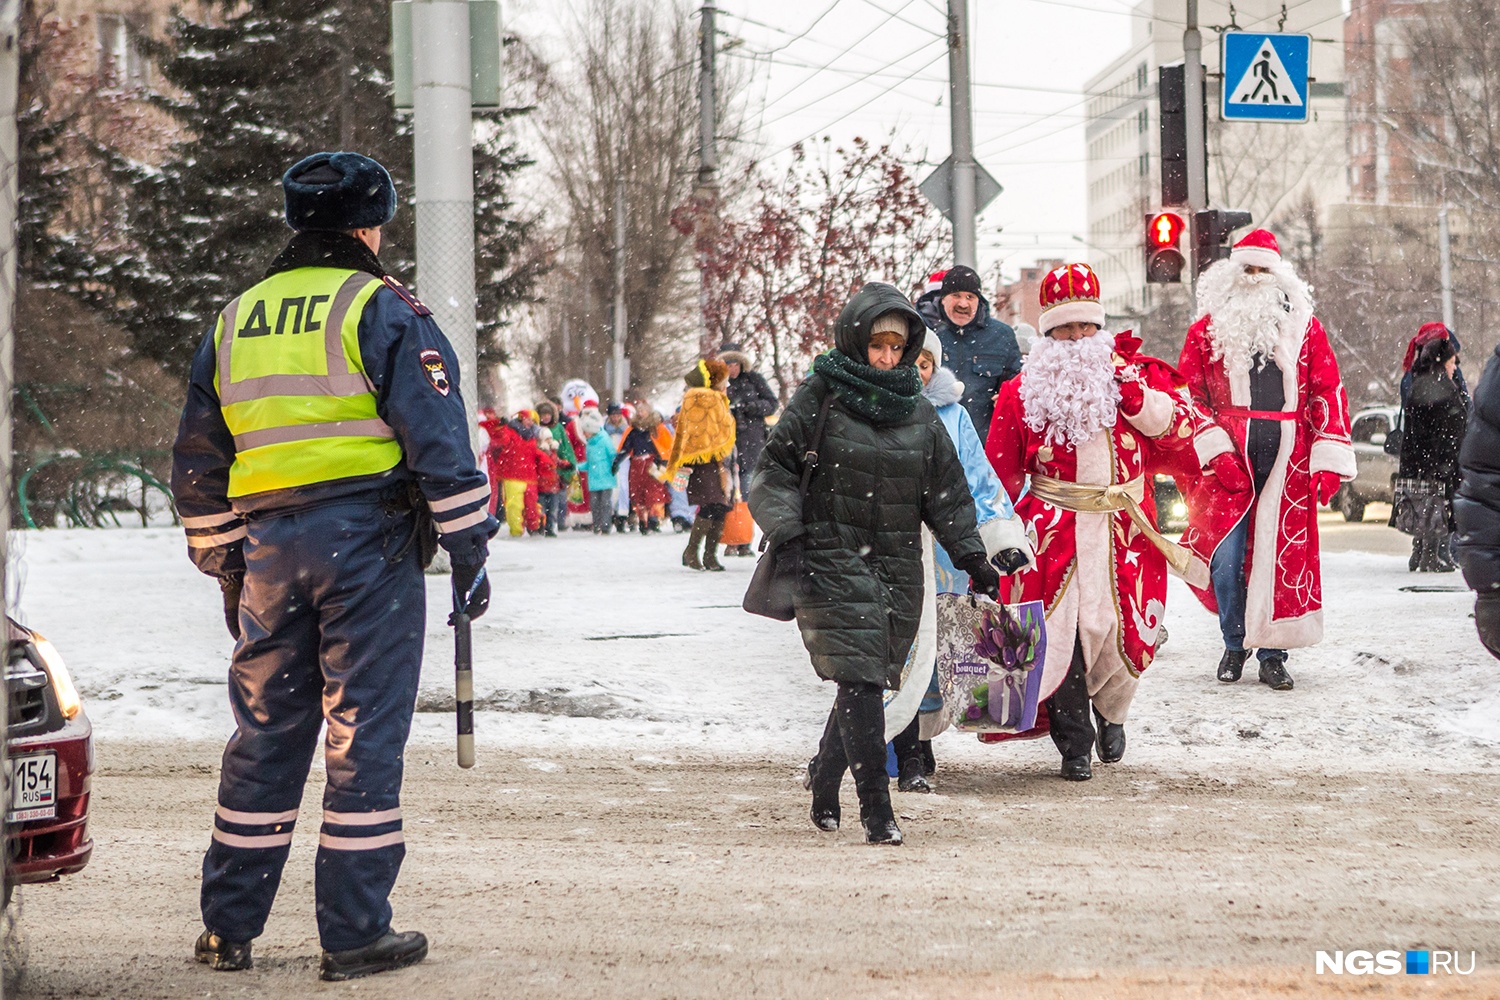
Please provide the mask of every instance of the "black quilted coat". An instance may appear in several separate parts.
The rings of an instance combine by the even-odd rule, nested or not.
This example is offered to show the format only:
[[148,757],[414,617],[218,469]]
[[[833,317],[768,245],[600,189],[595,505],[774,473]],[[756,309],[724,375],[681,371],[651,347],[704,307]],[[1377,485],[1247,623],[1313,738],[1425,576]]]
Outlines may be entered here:
[[1486,368],[1473,397],[1473,413],[1459,455],[1462,481],[1453,505],[1458,534],[1457,555],[1468,585],[1481,595],[1500,593],[1500,362],[1500,347]]
[[[931,404],[920,397],[911,415],[878,425],[859,417],[834,396],[804,512],[798,493],[803,464],[824,395],[834,391],[826,377],[814,373],[800,386],[771,433],[754,474],[749,499],[752,514],[773,547],[790,538],[804,534],[806,574],[795,606],[798,625],[816,671],[823,679],[895,687],[918,628],[924,587],[920,526],[925,522],[955,561],[985,551],[977,531],[975,509],[953,443]],[[924,330],[921,318],[894,286],[871,284],[861,290],[844,310],[835,329],[835,345],[845,356],[865,361],[872,322],[884,312],[908,313],[910,334],[902,365],[913,365],[922,347]]]

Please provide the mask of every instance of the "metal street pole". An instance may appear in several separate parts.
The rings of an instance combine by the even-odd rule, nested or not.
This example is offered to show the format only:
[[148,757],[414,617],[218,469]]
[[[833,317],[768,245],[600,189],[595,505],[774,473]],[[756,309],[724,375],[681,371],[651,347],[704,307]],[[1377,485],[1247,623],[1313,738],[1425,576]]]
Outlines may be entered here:
[[417,290],[453,346],[458,357],[471,435],[477,446],[477,364],[473,202],[473,168],[469,10],[466,0],[414,0],[412,7],[414,162],[415,179]]
[[[1198,0],[1186,0],[1186,26],[1183,37],[1184,63],[1184,82],[1186,165],[1189,218],[1208,208],[1204,79],[1201,35],[1198,28]],[[1189,288],[1190,304],[1196,301],[1196,276],[1203,264],[1196,260],[1195,249],[1190,273]]]
[[[8,533],[11,522],[12,438],[11,402],[14,379],[13,361],[15,296],[17,278],[16,246],[18,150],[17,108],[19,80],[19,0],[0,0],[0,485],[4,486],[0,493],[0,610],[9,613]],[[0,718],[8,718],[5,687],[0,684]],[[0,814],[0,825],[9,826],[3,822],[11,798],[8,784],[3,790],[6,807]],[[4,741],[0,741],[0,776],[7,773]]]
[[615,219],[614,275],[615,290],[614,299],[614,323],[612,353],[612,383],[611,390],[614,401],[624,403],[628,384],[625,348],[627,325],[625,290],[626,238],[626,208],[624,166],[621,160],[616,168],[620,171],[616,176],[614,209]]
[[967,0],[948,0],[948,23],[950,90],[950,124],[953,168],[951,186],[954,245],[954,263],[977,268],[975,218],[976,214],[976,194],[971,97]]
[[1450,235],[1447,205],[1443,205],[1438,211],[1442,318],[1445,326],[1451,331],[1454,326],[1454,311],[1452,279]]
[[698,203],[698,263],[700,274],[700,354],[711,355],[716,347],[709,328],[709,283],[707,246],[715,238],[717,231],[718,158],[716,140],[716,55],[717,51],[716,8],[711,1],[701,8],[699,92],[700,112],[700,160],[695,197]]

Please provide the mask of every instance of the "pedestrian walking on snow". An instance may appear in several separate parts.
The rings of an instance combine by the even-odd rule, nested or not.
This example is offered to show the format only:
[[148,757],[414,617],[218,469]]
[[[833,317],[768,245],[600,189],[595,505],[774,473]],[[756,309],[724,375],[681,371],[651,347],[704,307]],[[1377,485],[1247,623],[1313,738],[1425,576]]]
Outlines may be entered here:
[[1397,503],[1410,506],[1410,511],[1397,511],[1396,521],[1407,519],[1413,538],[1408,570],[1426,572],[1452,572],[1456,567],[1449,548],[1452,528],[1452,499],[1460,480],[1459,451],[1468,424],[1465,397],[1453,378],[1458,362],[1457,351],[1449,337],[1433,339],[1419,350],[1412,367],[1413,377],[1403,411]]
[[993,317],[989,303],[982,293],[979,275],[970,267],[958,265],[944,272],[936,300],[938,321],[934,327],[942,344],[946,366],[955,373],[965,388],[960,403],[968,411],[976,429],[989,428],[999,387],[1021,371],[1021,355],[1013,329]]
[[385,168],[365,156],[344,152],[314,154],[294,164],[283,177],[286,220],[296,234],[258,282],[226,306],[196,352],[173,455],[172,489],[196,567],[220,580],[228,629],[236,639],[228,686],[237,729],[224,750],[211,842],[202,866],[201,907],[205,929],[194,946],[195,957],[220,971],[248,969],[280,883],[316,745],[323,730],[326,779],[314,881],[322,979],[344,980],[412,965],[428,953],[422,933],[392,931],[389,897],[405,853],[400,797],[404,750],[414,709],[426,628],[425,566],[438,542],[450,553],[455,604],[475,619],[488,608],[487,543],[498,526],[486,509],[491,490],[475,461],[454,352],[427,308],[381,267],[381,228],[396,212],[396,190]]
[[[899,290],[885,283],[866,284],[844,307],[835,325],[835,348],[815,359],[813,373],[799,388],[770,435],[750,488],[750,507],[778,561],[799,581],[794,614],[817,675],[839,686],[819,747],[808,768],[812,820],[821,830],[836,830],[840,822],[839,790],[846,770],[852,770],[866,839],[869,843],[900,844],[902,836],[893,813],[885,764],[883,689],[897,687],[918,627],[925,583],[919,551],[921,526],[926,523],[959,567],[972,574],[974,590],[996,596],[1000,577],[988,562],[975,520],[975,510],[954,445],[933,407],[923,398],[915,361],[923,346],[924,323]],[[804,500],[800,486],[808,454],[816,453],[816,465]]]
[[[736,464],[740,483],[749,483],[764,446],[767,434],[766,419],[774,414],[779,407],[779,400],[762,375],[753,369],[749,357],[737,343],[727,342],[719,348],[718,359],[727,365],[729,377],[726,390],[736,427]],[[726,547],[726,555],[753,556],[749,543]]]
[[610,532],[616,481],[614,462],[617,452],[613,438],[605,426],[605,420],[596,407],[586,407],[576,419],[578,431],[585,439],[585,459],[582,471],[589,487],[588,502],[594,534],[606,535]]
[[1459,455],[1461,481],[1453,506],[1457,535],[1457,558],[1468,586],[1476,592],[1475,621],[1480,641],[1493,656],[1500,660],[1500,361],[1499,346],[1485,368],[1474,393],[1473,413]]
[[1356,471],[1347,398],[1334,353],[1314,312],[1310,289],[1281,256],[1274,235],[1257,229],[1235,244],[1229,258],[1206,269],[1198,285],[1198,318],[1187,334],[1178,365],[1196,404],[1219,426],[1194,438],[1200,466],[1215,473],[1197,478],[1188,496],[1189,524],[1181,543],[1211,566],[1212,586],[1193,589],[1206,608],[1218,614],[1225,649],[1216,673],[1220,682],[1237,682],[1251,648],[1257,650],[1260,681],[1277,691],[1292,690],[1293,680],[1287,669],[1287,649],[1317,644],[1323,634],[1317,512]]
[[659,470],[665,466],[666,460],[658,450],[657,432],[662,422],[661,416],[653,410],[641,406],[631,421],[631,428],[622,441],[615,463],[616,473],[623,462],[627,464],[628,488],[631,506],[641,535],[660,531],[660,512],[669,501],[667,487],[656,477]]
[[716,358],[697,361],[684,378],[687,388],[676,420],[673,450],[664,476],[669,481],[678,479],[680,470],[687,471],[686,495],[689,502],[698,508],[682,559],[684,566],[696,570],[724,571],[717,557],[717,546],[731,505],[728,470],[725,463],[735,448],[735,424],[724,389],[728,376],[728,367]]

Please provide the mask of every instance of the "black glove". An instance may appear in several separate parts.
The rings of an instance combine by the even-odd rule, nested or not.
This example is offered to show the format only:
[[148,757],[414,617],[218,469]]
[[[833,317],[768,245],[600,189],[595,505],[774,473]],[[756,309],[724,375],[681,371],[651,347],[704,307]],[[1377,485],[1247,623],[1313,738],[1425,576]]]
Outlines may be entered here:
[[225,621],[232,638],[238,640],[241,635],[239,620],[239,606],[243,583],[243,574],[232,574],[218,578],[223,600]]
[[983,553],[976,553],[955,562],[955,566],[969,575],[971,580],[971,591],[982,594],[998,601],[999,597],[1000,575]]
[[1028,555],[1024,550],[1017,548],[1008,548],[1000,551],[994,558],[1002,572],[1008,575],[1018,572],[1026,567],[1030,561]]
[[[489,606],[491,587],[484,563],[468,564],[455,561],[452,565],[452,585],[455,609],[461,608],[471,621],[483,616]],[[455,613],[447,619],[450,626],[456,625]]]

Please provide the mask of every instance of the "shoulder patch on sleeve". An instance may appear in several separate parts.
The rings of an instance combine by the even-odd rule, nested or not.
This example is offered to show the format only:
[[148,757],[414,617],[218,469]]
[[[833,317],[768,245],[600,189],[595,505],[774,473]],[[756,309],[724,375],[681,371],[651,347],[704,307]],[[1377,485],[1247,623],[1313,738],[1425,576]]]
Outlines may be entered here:
[[435,390],[444,396],[448,396],[451,385],[444,360],[440,352],[434,349],[426,349],[421,351],[419,358],[424,374]]
[[387,275],[383,279],[384,283],[410,306],[418,316],[431,316],[432,312],[415,295],[393,276]]

